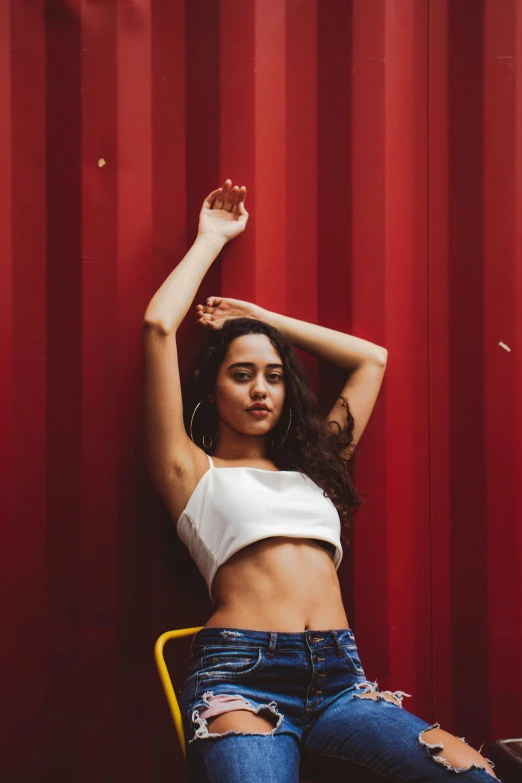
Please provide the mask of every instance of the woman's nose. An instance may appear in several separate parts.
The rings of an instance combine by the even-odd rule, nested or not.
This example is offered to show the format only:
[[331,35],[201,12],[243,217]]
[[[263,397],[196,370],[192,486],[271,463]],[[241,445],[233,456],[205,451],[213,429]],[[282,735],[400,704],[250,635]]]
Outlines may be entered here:
[[263,398],[266,397],[267,393],[267,387],[265,383],[265,382],[258,381],[254,385],[252,392],[253,395],[262,396]]

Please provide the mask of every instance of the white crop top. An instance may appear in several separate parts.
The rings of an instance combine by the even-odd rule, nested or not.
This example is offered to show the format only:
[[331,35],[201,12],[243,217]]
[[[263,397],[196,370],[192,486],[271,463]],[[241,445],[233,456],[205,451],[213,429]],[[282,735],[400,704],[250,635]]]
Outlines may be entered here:
[[323,490],[306,475],[297,471],[273,471],[246,466],[223,468],[215,468],[211,455],[207,455],[211,466],[200,479],[177,523],[177,532],[206,581],[210,598],[214,603],[211,590],[213,580],[218,568],[236,552],[254,542],[274,536],[304,537],[322,540],[334,545],[333,561],[337,570],[343,555],[339,514],[333,502],[323,494]]

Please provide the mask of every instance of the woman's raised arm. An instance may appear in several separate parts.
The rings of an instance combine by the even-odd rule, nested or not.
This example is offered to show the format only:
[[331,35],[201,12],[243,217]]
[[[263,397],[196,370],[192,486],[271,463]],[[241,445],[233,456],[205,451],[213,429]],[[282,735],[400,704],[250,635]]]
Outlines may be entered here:
[[228,179],[224,187],[210,193],[202,207],[197,238],[189,251],[156,293],[147,307],[143,325],[144,373],[145,453],[149,474],[153,483],[160,492],[174,517],[180,510],[177,504],[183,500],[183,480],[177,481],[181,475],[193,474],[200,468],[195,464],[201,450],[191,441],[185,430],[176,338],[178,329],[192,303],[198,288],[206,272],[226,242],[244,230],[247,214],[243,204],[245,191],[231,188]]
[[144,323],[158,327],[165,332],[171,333],[177,330],[188,311],[199,287],[207,271],[225,244],[244,230],[248,219],[248,214],[244,206],[246,188],[231,187],[231,181],[227,179],[224,186],[213,191],[206,197],[201,210],[197,237],[190,249],[152,298],[144,314]]

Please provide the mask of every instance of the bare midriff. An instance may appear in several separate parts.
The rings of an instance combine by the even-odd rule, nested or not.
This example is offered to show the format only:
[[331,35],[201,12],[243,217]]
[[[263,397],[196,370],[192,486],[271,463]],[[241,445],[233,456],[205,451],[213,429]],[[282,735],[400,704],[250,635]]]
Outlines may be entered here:
[[218,569],[212,585],[212,595],[217,607],[204,626],[212,626],[282,632],[302,632],[308,630],[323,630],[349,628],[342,600],[339,582],[331,552],[314,539],[278,536],[253,543],[236,553]]

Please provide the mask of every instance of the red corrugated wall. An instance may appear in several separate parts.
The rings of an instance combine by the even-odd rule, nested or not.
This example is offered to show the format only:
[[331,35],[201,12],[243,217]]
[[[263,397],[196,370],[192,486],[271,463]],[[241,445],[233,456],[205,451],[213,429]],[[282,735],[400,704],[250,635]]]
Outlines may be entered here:
[[[142,316],[152,295],[193,243],[202,199],[227,177],[247,187],[248,231],[224,249],[208,274],[180,332],[182,373],[206,337],[194,323],[194,306],[213,293],[235,297],[374,341],[390,351],[385,382],[361,444],[358,489],[369,497],[356,518],[354,546],[339,571],[345,603],[368,676],[384,687],[412,693],[406,708],[479,746],[497,738],[520,735],[522,724],[522,362],[522,134],[522,3],[518,0],[258,0],[5,1],[0,4],[0,256],[1,425],[3,708],[0,779],[11,783],[161,781],[182,772],[182,758],[152,657],[154,641],[166,629],[203,624],[213,611],[186,552],[173,543],[165,556],[166,511],[147,480],[142,453]],[[343,386],[344,376],[324,362],[298,351],[326,412]],[[177,687],[185,674],[186,644],[169,653]]]

